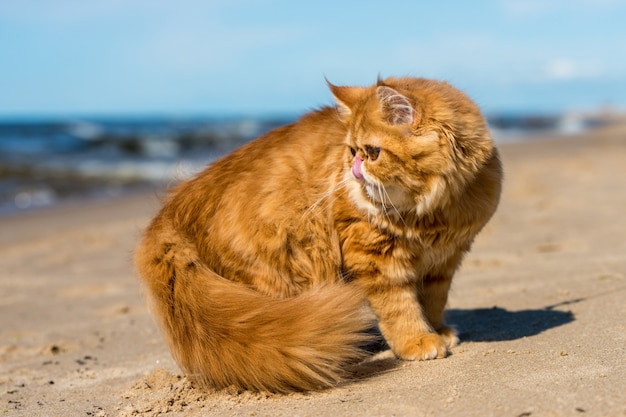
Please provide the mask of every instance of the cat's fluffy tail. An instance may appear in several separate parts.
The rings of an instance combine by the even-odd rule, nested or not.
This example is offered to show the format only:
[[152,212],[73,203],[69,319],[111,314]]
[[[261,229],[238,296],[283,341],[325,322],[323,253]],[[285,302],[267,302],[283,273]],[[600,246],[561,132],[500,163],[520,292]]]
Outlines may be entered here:
[[147,288],[151,307],[165,334],[174,357],[181,368],[195,381],[217,388],[231,386],[258,391],[281,392],[312,390],[332,386],[341,380],[343,366],[362,357],[363,351],[359,348],[368,338],[364,332],[371,324],[370,314],[364,307],[364,296],[347,284],[335,284],[309,290],[293,298],[277,299],[266,296],[243,285],[224,279],[203,266],[188,248],[178,248],[173,244],[160,250],[159,257],[145,241],[136,255],[136,264]]

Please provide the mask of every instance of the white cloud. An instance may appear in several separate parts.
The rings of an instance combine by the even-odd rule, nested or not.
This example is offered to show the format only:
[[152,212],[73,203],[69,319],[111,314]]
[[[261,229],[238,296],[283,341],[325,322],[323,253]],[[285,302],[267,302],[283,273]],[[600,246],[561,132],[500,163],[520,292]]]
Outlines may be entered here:
[[566,58],[557,58],[547,63],[544,72],[545,78],[549,81],[565,81],[579,79],[585,79],[598,78],[602,76],[602,70],[599,65],[593,62],[580,62]]
[[564,59],[557,59],[548,63],[546,69],[546,75],[550,78],[556,80],[566,80],[576,78],[577,72],[577,68],[575,64],[570,60]]

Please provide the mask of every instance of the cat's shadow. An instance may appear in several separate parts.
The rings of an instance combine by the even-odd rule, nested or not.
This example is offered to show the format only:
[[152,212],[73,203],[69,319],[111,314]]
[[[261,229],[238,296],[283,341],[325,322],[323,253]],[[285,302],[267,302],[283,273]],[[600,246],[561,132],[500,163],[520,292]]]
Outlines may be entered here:
[[[461,343],[467,342],[508,341],[536,335],[550,329],[572,322],[576,317],[569,311],[555,310],[556,305],[541,309],[531,310],[509,311],[503,308],[495,306],[491,308],[469,309],[449,309],[446,313],[446,321],[458,330]],[[578,299],[558,304],[564,305],[582,301]]]
[[[584,299],[574,299],[540,309],[532,309],[516,311],[512,311],[496,306],[490,308],[468,309],[447,309],[446,314],[446,320],[448,324],[456,328],[459,333],[460,343],[469,342],[481,342],[508,341],[536,335],[550,329],[567,324],[576,319],[570,311],[555,310],[556,307],[577,303]],[[374,356],[354,367],[353,372],[354,379],[371,378],[373,375],[387,373],[402,363],[393,355],[377,327],[367,331],[374,338],[362,348]]]
[[[512,311],[496,306],[490,308],[468,309],[446,309],[446,322],[457,329],[459,338],[461,343],[466,342],[508,341],[531,336],[538,334],[549,329],[570,323],[576,318],[570,311],[555,310],[556,307],[577,303],[584,299],[573,299],[539,309],[532,309],[516,311]],[[364,348],[369,352],[376,353],[389,349],[378,329],[372,329],[368,332],[376,338]]]

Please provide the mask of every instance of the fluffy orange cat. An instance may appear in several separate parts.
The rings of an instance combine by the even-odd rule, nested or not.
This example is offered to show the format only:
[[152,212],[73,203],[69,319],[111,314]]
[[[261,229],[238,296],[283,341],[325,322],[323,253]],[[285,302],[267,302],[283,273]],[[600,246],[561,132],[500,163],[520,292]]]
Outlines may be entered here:
[[318,389],[336,384],[345,365],[360,357],[373,312],[382,335],[396,356],[407,361],[443,358],[458,341],[454,330],[444,324],[443,313],[453,276],[476,235],[497,209],[502,175],[498,154],[480,111],[470,99],[447,83],[417,78],[387,78],[370,87],[330,87],[338,105],[311,112],[293,124],[275,130],[229,154],[192,179],[176,187],[146,231],[136,255],[136,265],[146,287],[152,309],[163,330],[176,361],[189,376],[200,383],[219,388],[233,385],[239,388],[277,392]]

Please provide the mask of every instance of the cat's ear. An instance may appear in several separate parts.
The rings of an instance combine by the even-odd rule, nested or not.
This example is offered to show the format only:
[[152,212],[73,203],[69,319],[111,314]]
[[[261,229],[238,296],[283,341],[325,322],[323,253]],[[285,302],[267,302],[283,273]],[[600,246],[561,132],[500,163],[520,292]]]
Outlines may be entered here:
[[386,120],[392,125],[413,125],[417,120],[417,113],[407,98],[392,88],[385,86],[377,86],[377,93],[381,110]]
[[337,86],[333,85],[327,79],[327,83],[337,103],[337,110],[340,118],[345,121],[351,116],[355,105],[361,98],[366,88],[359,87]]

